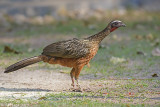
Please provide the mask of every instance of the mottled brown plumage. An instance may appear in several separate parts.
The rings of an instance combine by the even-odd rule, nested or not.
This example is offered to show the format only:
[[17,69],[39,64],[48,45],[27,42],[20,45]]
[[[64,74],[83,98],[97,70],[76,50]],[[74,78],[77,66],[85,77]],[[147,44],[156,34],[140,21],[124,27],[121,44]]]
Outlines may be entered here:
[[111,22],[110,22],[106,28],[100,32],[94,35],[87,38],[82,39],[78,39],[74,38],[70,40],[61,41],[59,42],[53,43],[44,48],[42,53],[40,56],[27,59],[21,61],[12,65],[7,68],[6,67],[5,73],[11,72],[19,69],[37,62],[42,61],[46,62],[50,64],[58,64],[64,66],[73,68],[72,69],[70,74],[72,81],[72,85],[74,88],[74,76],[78,86],[78,78],[80,73],[82,69],[85,65],[89,64],[89,62],[96,54],[98,50],[100,42],[108,35],[113,31],[118,28],[122,26],[126,26],[120,21],[116,20]]

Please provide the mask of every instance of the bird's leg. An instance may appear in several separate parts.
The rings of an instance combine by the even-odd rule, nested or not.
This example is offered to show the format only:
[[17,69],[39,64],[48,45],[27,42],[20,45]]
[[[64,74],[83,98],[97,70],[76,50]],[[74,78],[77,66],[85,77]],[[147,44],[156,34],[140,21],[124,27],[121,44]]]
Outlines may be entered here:
[[71,78],[72,82],[71,87],[72,85],[74,89],[74,80],[73,76],[75,75],[75,68],[72,68],[71,72],[70,73]]
[[81,91],[81,89],[78,81],[79,75],[83,67],[84,66],[78,66],[75,71],[75,79],[77,83],[78,90]]
[[81,89],[79,83],[78,82],[78,78],[75,79],[77,84],[76,86],[79,88],[77,89]]

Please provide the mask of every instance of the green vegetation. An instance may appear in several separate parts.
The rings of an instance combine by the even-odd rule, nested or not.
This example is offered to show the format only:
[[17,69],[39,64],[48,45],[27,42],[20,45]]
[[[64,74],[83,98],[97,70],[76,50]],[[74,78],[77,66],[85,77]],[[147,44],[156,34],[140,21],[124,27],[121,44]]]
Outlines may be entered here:
[[[49,94],[45,96],[37,98],[38,99],[27,100],[27,101],[23,99],[14,99],[4,100],[0,100],[1,105],[13,106],[40,106],[44,107],[43,106],[47,107],[51,106],[58,107],[65,107],[78,106],[95,107],[99,106],[97,107],[120,107],[118,106],[125,107],[127,106],[132,107],[148,107],[151,105],[147,104],[142,103],[146,100],[150,100],[140,97],[141,98],[135,97],[130,97],[128,100],[129,103],[122,103],[121,101],[125,100],[125,96],[124,98],[122,94],[119,98],[107,96],[92,96],[91,94],[81,93],[61,93],[57,94]],[[134,99],[138,99],[142,102],[139,104],[130,104]],[[118,103],[114,103],[111,101],[114,101]],[[158,105],[153,106],[156,107],[158,107]],[[116,101],[117,99],[118,101],[118,102]]]

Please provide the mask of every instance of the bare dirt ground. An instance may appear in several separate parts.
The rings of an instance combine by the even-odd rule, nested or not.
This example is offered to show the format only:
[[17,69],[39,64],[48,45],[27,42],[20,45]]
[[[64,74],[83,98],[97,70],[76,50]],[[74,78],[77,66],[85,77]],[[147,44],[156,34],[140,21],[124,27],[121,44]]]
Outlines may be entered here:
[[[0,72],[0,99],[8,99],[12,98],[21,99],[38,99],[47,94],[52,93],[57,94],[55,93],[66,92],[73,92],[71,85],[71,82],[70,75],[65,73],[59,72],[48,72],[44,70],[38,69],[40,70],[32,70],[22,69],[18,71],[7,74],[3,73],[3,69],[1,67]],[[90,84],[96,82],[93,79],[97,79],[97,77],[95,78],[94,75],[88,75],[90,76],[84,75],[86,76],[80,76],[80,80],[79,82],[81,86],[83,92],[91,92],[92,90],[96,90],[100,88],[100,87],[96,87]],[[98,86],[98,82],[97,85]]]
[[[9,98],[34,99],[38,99],[47,94],[51,93],[70,92],[74,92],[71,90],[71,82],[69,74],[58,72],[47,72],[44,70],[38,69],[40,70],[32,70],[22,69],[16,72],[11,73],[7,74],[3,73],[3,69],[1,67],[0,72],[0,99]],[[117,82],[121,82],[119,83],[124,84],[128,81],[124,80],[105,80],[101,81],[97,78],[101,78],[99,77],[94,77],[94,76],[90,74],[88,75],[80,76],[80,84],[82,89],[82,93],[85,92],[92,92],[96,94],[100,89],[104,95],[105,94],[106,94],[105,90],[103,93],[103,91],[106,87],[111,88],[113,89],[117,87]],[[141,97],[142,96],[133,98],[129,96],[130,97],[124,97],[124,99],[118,100],[116,100],[120,98],[118,97],[110,97],[104,98],[104,96],[101,96],[97,95],[91,99],[94,99],[102,101],[109,101],[119,103],[119,101],[126,103],[131,103],[135,104],[140,102],[141,100],[141,103],[152,104],[156,104],[159,102],[160,98],[159,94],[155,94],[149,93],[150,94],[145,94],[145,98]]]
[[[65,73],[57,72],[48,72],[44,70],[38,69],[40,70],[30,70],[22,69],[15,72],[14,72],[7,74],[3,73],[3,69],[1,67],[0,74],[0,91],[17,92],[33,92],[56,92],[69,91],[69,90],[71,87],[71,82],[70,75]],[[88,77],[86,76],[82,76],[81,75],[80,80],[81,87],[85,87],[86,88],[90,87],[89,84],[92,80],[89,79],[87,80]],[[95,78],[91,74],[89,78]]]

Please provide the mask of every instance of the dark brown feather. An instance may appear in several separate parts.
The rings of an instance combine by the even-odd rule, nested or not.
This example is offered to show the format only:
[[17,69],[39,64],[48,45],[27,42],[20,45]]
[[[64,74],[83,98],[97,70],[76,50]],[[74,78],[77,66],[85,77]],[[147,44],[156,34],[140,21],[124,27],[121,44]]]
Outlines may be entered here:
[[43,51],[42,55],[50,56],[54,57],[69,58],[78,58],[83,57],[89,54],[90,52],[91,44],[87,43],[90,41],[86,40],[81,40],[74,38],[74,39],[63,41],[57,42],[49,45],[43,49]]
[[38,62],[43,60],[41,58],[40,56],[34,56],[36,57],[27,58],[12,65],[11,65],[5,69],[4,73],[7,73],[12,72],[27,66]]

